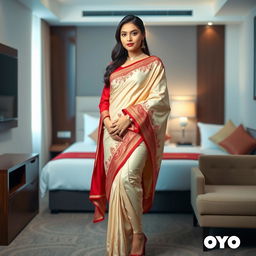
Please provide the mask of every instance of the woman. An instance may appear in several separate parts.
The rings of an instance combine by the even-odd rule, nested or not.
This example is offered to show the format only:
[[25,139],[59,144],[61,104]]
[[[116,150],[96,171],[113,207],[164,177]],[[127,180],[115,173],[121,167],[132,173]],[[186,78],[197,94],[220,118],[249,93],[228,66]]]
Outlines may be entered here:
[[146,40],[145,28],[141,19],[131,14],[122,19],[117,28],[115,36],[117,43],[112,52],[112,62],[107,66],[104,78],[105,85],[102,94],[99,106],[101,114],[98,135],[98,142],[90,195],[90,199],[95,206],[94,222],[103,221],[107,199],[109,203],[109,208],[107,238],[107,256],[145,255],[145,244],[147,239],[142,229],[142,213],[148,211],[152,205],[157,178],[162,156],[167,119],[170,111],[169,100],[165,75],[164,66],[159,58],[155,56],[150,56]]

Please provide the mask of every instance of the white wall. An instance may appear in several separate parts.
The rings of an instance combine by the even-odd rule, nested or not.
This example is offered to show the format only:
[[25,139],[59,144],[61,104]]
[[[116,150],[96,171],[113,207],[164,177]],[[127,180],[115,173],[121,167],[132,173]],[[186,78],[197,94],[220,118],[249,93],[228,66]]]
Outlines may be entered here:
[[31,23],[32,15],[30,11],[18,2],[14,0],[0,0],[0,42],[18,50],[18,127],[0,133],[0,153],[28,153],[32,152],[31,116],[31,42]]
[[226,95],[225,96],[226,103],[225,118],[226,120],[230,119],[234,121],[237,125],[241,123],[247,127],[256,128],[256,100],[253,100],[253,58],[254,54],[253,37],[253,19],[256,14],[256,9],[254,9],[246,18],[244,22],[239,25],[230,25],[226,26],[226,53],[225,60],[226,58],[225,69],[226,69],[225,78]]

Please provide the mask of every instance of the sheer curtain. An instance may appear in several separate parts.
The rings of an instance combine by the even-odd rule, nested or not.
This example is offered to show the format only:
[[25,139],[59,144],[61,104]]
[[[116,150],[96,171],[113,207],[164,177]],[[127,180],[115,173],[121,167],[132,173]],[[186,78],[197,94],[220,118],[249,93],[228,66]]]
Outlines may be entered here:
[[32,17],[32,43],[31,47],[32,51],[31,58],[32,58],[31,77],[32,82],[31,95],[31,101],[32,109],[31,107],[32,122],[31,126],[32,132],[32,151],[35,153],[39,153],[39,169],[41,169],[49,159],[49,149],[51,142],[51,121],[50,98],[50,48],[49,29],[49,25],[45,21],[34,15]]
[[41,19],[33,14],[32,16],[32,22],[31,45],[31,120],[32,142],[32,152],[39,153],[39,164],[41,168],[41,161],[42,163],[41,154],[42,130],[42,106],[41,99],[42,95],[41,90],[42,87],[41,80],[42,75],[41,70],[41,43],[42,45],[41,38]]

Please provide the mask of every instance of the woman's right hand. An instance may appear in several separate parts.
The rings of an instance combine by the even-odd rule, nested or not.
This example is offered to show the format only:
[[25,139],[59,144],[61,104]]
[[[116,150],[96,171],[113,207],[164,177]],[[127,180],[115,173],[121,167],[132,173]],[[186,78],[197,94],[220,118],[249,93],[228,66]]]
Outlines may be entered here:
[[106,117],[104,120],[104,124],[109,133],[110,137],[113,139],[117,141],[122,141],[122,137],[121,137],[118,135],[114,135],[110,134],[114,131],[111,130],[114,129],[110,126],[112,126],[112,123],[109,117]]

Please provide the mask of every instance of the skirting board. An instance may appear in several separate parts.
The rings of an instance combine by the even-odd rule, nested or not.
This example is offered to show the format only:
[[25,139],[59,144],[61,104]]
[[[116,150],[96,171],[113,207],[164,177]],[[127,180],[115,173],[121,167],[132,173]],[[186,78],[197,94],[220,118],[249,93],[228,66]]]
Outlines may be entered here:
[[[49,193],[49,208],[52,213],[65,212],[93,212],[94,208],[93,204],[89,200],[89,191],[79,191],[57,190],[51,190]],[[156,191],[153,205],[150,212],[167,213],[192,213],[192,208],[190,202],[190,191]]]

